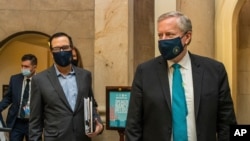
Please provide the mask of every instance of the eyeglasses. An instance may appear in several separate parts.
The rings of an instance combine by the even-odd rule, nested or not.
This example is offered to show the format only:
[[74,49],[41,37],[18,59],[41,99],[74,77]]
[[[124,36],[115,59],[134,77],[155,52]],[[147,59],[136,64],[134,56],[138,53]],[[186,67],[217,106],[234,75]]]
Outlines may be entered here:
[[54,47],[52,48],[52,52],[56,52],[65,51],[70,51],[71,49],[72,48],[68,45],[63,45],[65,46],[58,47]]

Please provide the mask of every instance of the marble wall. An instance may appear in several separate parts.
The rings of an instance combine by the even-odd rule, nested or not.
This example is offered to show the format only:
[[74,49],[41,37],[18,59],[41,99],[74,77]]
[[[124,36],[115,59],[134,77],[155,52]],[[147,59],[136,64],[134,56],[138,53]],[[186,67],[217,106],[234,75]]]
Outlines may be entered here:
[[[128,59],[129,47],[128,45],[129,41],[129,28],[131,28],[129,24],[128,18],[129,10],[133,8],[129,6],[129,0],[116,1],[112,0],[95,0],[95,30],[94,67],[94,90],[95,96],[99,106],[98,107],[99,112],[102,114],[102,119],[105,121],[106,90],[106,86],[125,86],[129,85],[128,76],[128,71],[129,63],[128,65],[129,57]],[[102,135],[93,139],[96,140],[119,140],[119,135],[117,131],[113,130],[105,130]]]
[[[134,2],[130,0],[126,1],[108,1],[96,0],[95,19],[95,58],[94,56],[95,64],[94,73],[95,77],[94,82],[95,89],[95,93],[98,95],[97,100],[100,101],[100,105],[105,105],[105,101],[102,100],[105,99],[105,86],[130,86],[132,81],[133,74],[135,69],[138,64],[144,61],[154,57],[154,11],[154,2],[150,0],[138,1]],[[133,11],[132,18],[128,16],[132,10]]]
[[134,20],[133,18],[134,24],[134,31],[133,29],[134,42],[133,46],[134,52],[134,69],[139,64],[154,57],[155,55],[155,51],[154,53],[155,48],[154,44],[155,42],[154,37],[158,35],[154,33],[155,22],[154,19],[154,1],[150,0],[145,0],[141,1],[134,1]]
[[[102,0],[95,0],[95,34],[94,69],[94,89],[97,96],[96,98],[100,106],[98,108],[101,113],[105,113],[106,97],[105,90],[106,86],[131,86],[133,76],[136,66],[140,63],[144,61],[154,57],[154,1],[150,0],[138,1],[128,0],[118,1],[106,0],[105,2]],[[117,131],[106,130],[103,136],[95,138],[104,140],[119,139],[119,135]]]
[[215,1],[211,0],[202,0],[204,1],[198,0],[187,0],[189,1],[183,0],[177,0],[176,3],[176,9],[184,13],[191,19],[193,27],[192,37],[192,41],[188,47],[189,49],[192,53],[196,53],[202,55],[213,58],[215,57],[215,43],[214,39],[215,29]]
[[129,29],[128,20],[128,0],[118,1],[108,0],[102,1],[104,0],[95,0],[95,42],[94,47],[95,45],[94,52],[94,84],[95,94],[99,96],[97,96],[97,100],[100,106],[100,110],[105,104],[105,86],[129,85],[128,78],[128,53],[129,49],[128,44],[128,27]]

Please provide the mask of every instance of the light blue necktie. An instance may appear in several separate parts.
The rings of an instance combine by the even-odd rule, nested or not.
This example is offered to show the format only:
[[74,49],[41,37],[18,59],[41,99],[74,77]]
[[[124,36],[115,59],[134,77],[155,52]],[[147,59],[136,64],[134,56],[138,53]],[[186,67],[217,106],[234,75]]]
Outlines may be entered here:
[[173,130],[173,141],[188,141],[187,134],[187,121],[186,123],[187,109],[186,100],[184,90],[180,68],[181,66],[178,64],[173,64],[174,71],[173,73],[172,92],[172,112]]

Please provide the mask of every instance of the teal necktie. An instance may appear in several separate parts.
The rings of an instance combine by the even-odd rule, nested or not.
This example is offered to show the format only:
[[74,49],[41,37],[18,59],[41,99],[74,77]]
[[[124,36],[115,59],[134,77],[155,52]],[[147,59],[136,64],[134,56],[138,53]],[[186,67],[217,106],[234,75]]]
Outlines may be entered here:
[[186,120],[187,112],[186,100],[184,90],[180,68],[181,66],[178,64],[173,64],[174,71],[173,74],[172,93],[172,112],[173,130],[173,141],[188,141],[187,134],[187,124]]

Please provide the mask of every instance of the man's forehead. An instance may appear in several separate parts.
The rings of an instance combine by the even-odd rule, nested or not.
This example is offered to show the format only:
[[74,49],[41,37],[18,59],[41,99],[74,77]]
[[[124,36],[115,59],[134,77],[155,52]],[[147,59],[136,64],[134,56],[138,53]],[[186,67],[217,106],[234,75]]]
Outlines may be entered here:
[[60,44],[69,45],[69,41],[68,37],[64,36],[60,36],[60,37],[53,38],[51,42],[53,47],[54,46],[57,44]]
[[32,64],[31,61],[32,60],[26,60],[21,62],[21,66],[30,66]]

